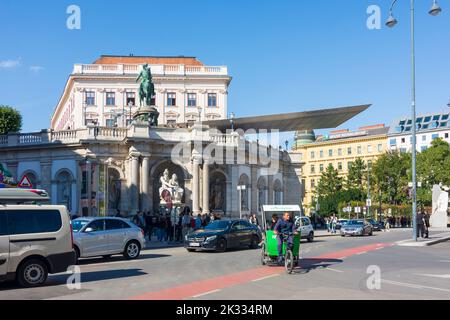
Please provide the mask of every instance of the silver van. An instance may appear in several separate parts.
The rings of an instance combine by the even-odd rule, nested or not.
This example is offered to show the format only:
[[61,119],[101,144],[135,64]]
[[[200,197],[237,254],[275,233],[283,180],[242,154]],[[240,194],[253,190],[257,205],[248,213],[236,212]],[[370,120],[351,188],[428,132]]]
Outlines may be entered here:
[[0,281],[16,280],[22,287],[33,287],[42,285],[46,281],[48,274],[59,273],[67,271],[68,267],[75,264],[76,258],[73,248],[73,241],[69,214],[64,206],[59,206],[40,204],[49,200],[48,196],[45,191],[39,190],[7,189],[0,189]]

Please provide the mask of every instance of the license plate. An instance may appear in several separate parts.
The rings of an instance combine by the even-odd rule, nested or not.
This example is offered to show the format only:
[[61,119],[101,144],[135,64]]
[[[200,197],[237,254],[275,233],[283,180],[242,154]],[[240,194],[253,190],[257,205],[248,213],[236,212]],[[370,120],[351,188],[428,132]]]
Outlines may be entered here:
[[200,247],[200,244],[198,243],[190,243],[189,246],[192,247]]

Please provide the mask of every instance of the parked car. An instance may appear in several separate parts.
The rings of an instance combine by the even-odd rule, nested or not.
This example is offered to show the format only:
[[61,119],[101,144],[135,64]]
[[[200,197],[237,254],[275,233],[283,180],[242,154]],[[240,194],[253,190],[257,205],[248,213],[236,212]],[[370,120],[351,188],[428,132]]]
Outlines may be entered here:
[[336,230],[340,230],[341,228],[347,224],[348,220],[346,219],[339,219],[336,225]]
[[373,227],[369,222],[362,220],[349,220],[341,229],[341,236],[344,237],[348,235],[351,236],[356,236],[354,235],[361,236],[367,235],[372,236],[373,234]]
[[78,259],[81,258],[100,256],[108,258],[116,254],[123,254],[124,258],[129,259],[138,259],[141,249],[145,247],[144,231],[130,221],[125,219],[113,217],[88,217],[86,218],[79,218],[72,221],[73,232],[74,236],[74,248]]
[[373,231],[382,231],[384,227],[384,224],[381,222],[379,222],[374,219],[368,219],[367,221],[372,225],[373,229]]
[[48,202],[49,198],[46,192],[42,190],[10,189],[0,189],[0,281],[16,280],[22,287],[36,287],[45,283],[49,274],[65,272],[72,265],[76,263],[73,245],[71,227],[69,215],[65,206],[58,206],[41,204],[37,205],[38,202]]
[[199,250],[208,250],[220,252],[223,252],[231,248],[247,247],[256,249],[261,241],[261,233],[259,229],[245,220],[218,220],[212,222],[203,229],[198,230],[185,236],[185,247],[190,253]]
[[307,217],[299,217],[296,222],[297,231],[299,231],[301,236],[301,239],[305,239],[309,242],[313,242],[314,240],[314,230],[311,222],[309,218]]

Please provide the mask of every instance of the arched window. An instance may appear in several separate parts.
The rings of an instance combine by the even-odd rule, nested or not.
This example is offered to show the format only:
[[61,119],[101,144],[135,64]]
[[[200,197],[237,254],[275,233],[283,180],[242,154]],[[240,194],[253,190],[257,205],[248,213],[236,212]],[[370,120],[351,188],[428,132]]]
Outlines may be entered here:
[[274,204],[277,205],[281,205],[283,201],[282,202],[283,195],[281,182],[278,180],[276,180],[274,184],[273,192],[274,194],[273,198],[274,200]]
[[59,172],[56,178],[57,188],[57,204],[66,206],[69,213],[72,209],[72,176],[69,171],[64,170],[64,171]]
[[249,178],[246,174],[242,174],[239,181],[239,186],[246,186],[245,190],[237,191],[240,192],[241,192],[241,210],[242,212],[249,211],[249,204],[250,200],[249,198],[250,192],[249,194],[250,182]]
[[268,189],[267,185],[266,180],[264,177],[260,177],[258,180],[257,188],[258,192],[258,212],[261,212],[262,210],[262,206],[267,204],[267,195]]

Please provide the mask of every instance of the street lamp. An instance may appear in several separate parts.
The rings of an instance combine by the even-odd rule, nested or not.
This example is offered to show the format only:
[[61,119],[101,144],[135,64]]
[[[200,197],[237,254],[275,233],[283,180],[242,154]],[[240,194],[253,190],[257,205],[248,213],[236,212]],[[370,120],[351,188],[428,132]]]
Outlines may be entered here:
[[[413,224],[413,237],[414,241],[417,241],[417,225],[416,221],[417,215],[417,184],[416,161],[416,139],[417,141],[416,132],[417,127],[416,120],[416,96],[415,63],[415,11],[414,6],[415,2],[414,0],[410,0],[411,14],[411,60],[412,80],[411,84],[412,102],[411,106],[412,118],[412,180],[413,185],[412,190],[412,202]],[[389,17],[386,23],[387,26],[392,28],[397,24],[397,20],[393,16],[393,8],[397,1],[398,0],[394,0],[391,5]],[[434,0],[433,5],[429,13],[431,15],[436,16],[443,10],[438,5],[436,0]]]

